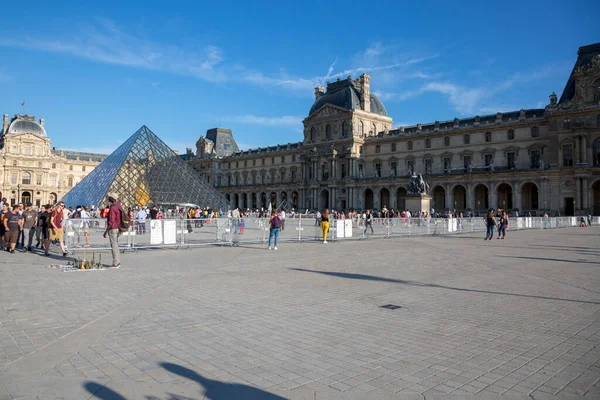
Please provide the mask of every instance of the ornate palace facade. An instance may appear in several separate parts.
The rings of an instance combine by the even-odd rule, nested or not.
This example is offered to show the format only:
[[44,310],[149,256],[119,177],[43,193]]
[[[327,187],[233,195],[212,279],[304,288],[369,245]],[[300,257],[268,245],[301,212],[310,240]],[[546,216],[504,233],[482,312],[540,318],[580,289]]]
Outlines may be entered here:
[[9,204],[32,202],[36,206],[49,203],[53,204],[80,181],[104,159],[105,155],[66,151],[62,151],[51,148],[51,142],[46,133],[44,119],[36,120],[35,116],[17,115],[10,120],[8,115],[4,113],[0,141],[0,198],[6,198]]
[[480,211],[494,206],[539,214],[545,211],[567,215],[589,213],[600,215],[600,43],[579,48],[577,60],[560,99],[553,92],[545,109],[531,109],[422,124],[394,129],[384,106],[370,90],[370,78],[366,73],[354,81],[351,77],[316,88],[314,104],[304,122],[304,141],[238,152],[230,130],[216,129],[198,141],[196,155],[190,149],[183,157],[199,171],[203,178],[224,193],[234,207],[251,208],[268,207],[269,203],[286,208],[324,209],[404,208],[408,184],[413,173],[422,174],[431,187],[432,206],[439,211],[449,208]]

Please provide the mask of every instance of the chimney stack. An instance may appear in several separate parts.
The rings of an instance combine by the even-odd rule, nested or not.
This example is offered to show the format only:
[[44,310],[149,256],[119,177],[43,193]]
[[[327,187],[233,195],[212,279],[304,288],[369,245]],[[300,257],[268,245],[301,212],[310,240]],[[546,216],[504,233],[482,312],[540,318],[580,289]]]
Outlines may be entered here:
[[9,123],[9,118],[8,114],[4,114],[3,117],[3,131],[2,129],[3,134],[7,134],[6,133],[8,129]]
[[39,119],[39,123],[43,128],[44,126],[45,120],[42,118]]
[[315,88],[315,100],[319,98],[324,95],[325,91],[324,87],[321,85],[320,85]]
[[174,153],[177,157],[179,155],[179,151],[177,150],[173,150]]
[[193,148],[188,148],[190,147],[186,148],[186,154],[189,154],[187,155],[193,154],[192,149]]
[[361,106],[363,110],[367,112],[371,112],[370,105],[370,76],[365,73],[360,76],[361,98]]

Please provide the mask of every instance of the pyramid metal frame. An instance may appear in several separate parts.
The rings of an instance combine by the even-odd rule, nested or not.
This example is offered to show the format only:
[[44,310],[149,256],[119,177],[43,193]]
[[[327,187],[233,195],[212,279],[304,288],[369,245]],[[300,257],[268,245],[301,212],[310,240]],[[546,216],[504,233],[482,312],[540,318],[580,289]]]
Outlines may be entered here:
[[61,199],[66,206],[89,205],[100,206],[107,203],[106,193],[116,193],[121,204],[125,207],[144,206],[150,203],[160,205],[174,205],[188,203],[196,204],[201,207],[211,207],[215,209],[228,209],[230,204],[223,195],[210,185],[203,182],[201,176],[156,135],[144,125]]

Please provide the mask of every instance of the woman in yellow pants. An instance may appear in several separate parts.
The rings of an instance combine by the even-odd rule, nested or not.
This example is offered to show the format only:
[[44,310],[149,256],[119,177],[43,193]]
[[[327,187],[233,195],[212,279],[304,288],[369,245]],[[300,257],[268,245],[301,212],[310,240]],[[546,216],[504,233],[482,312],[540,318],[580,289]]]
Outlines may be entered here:
[[330,217],[329,210],[325,209],[323,213],[321,215],[321,225],[323,236],[323,243],[326,244],[327,242],[327,236],[329,229],[329,223]]

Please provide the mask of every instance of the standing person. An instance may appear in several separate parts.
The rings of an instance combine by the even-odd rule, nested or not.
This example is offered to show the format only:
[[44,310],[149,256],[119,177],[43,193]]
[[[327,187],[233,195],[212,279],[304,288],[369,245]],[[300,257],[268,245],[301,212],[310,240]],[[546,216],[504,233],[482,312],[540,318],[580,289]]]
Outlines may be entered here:
[[49,254],[49,248],[50,244],[49,233],[50,211],[50,205],[45,205],[41,207],[41,212],[38,217],[38,228],[36,233],[39,234],[38,243],[35,247],[38,247],[40,238],[46,256],[50,255]]
[[281,231],[283,231],[285,227],[286,214],[284,210],[282,209],[280,213],[281,223]]
[[0,215],[0,244],[3,251],[6,247],[5,238],[5,232],[6,234],[5,228],[4,221],[8,212],[8,206],[5,199],[3,199]]
[[323,237],[323,244],[327,244],[327,236],[329,229],[330,214],[328,209],[325,209],[323,213],[321,215],[321,226]]
[[7,250],[11,253],[14,254],[18,238],[23,228],[23,220],[21,216],[16,209],[8,212],[4,218],[5,238],[7,246]]
[[486,232],[486,236],[484,240],[492,240],[494,235],[494,228],[496,225],[496,219],[494,215],[494,210],[490,209],[485,219],[486,224],[487,228]]
[[281,220],[274,209],[271,213],[270,221],[270,230],[268,246],[268,250],[271,250],[272,239],[274,239],[274,245],[273,250],[277,250],[278,239],[279,237],[281,225]]
[[374,234],[374,231],[372,225],[373,216],[371,210],[367,210],[366,212],[365,221],[365,235],[366,233],[367,228],[370,228],[372,234]]
[[[25,236],[24,231],[22,225],[21,227],[18,234],[17,244],[17,248],[24,248],[25,246]],[[19,217],[21,217],[22,218],[24,210],[24,206],[23,203],[19,203],[17,209],[13,208],[12,212],[18,213]]]
[[146,224],[147,214],[143,207],[138,210],[136,214],[137,233],[140,234],[145,234],[146,232]]
[[508,218],[507,213],[504,211],[499,214],[501,214],[499,218],[498,225],[498,235],[497,239],[503,239],[505,238],[506,228],[508,224]]
[[152,220],[158,219],[158,210],[156,206],[153,206],[151,210],[150,211],[150,216]]
[[32,242],[35,235],[36,228],[38,217],[38,213],[32,209],[32,203],[26,203],[26,210],[22,213],[23,219],[23,232],[28,232],[28,240],[26,250],[32,252]]
[[63,216],[64,204],[61,200],[52,212],[50,219],[50,240],[55,241],[53,240],[58,240],[62,253],[63,257],[68,256],[64,246],[63,236]]
[[91,216],[86,206],[81,206],[80,214],[79,218],[81,219],[80,226],[81,230],[82,230],[84,235],[85,243],[82,247],[90,247],[89,225],[90,223]]
[[111,267],[119,268],[121,266],[119,249],[118,246],[118,237],[120,233],[119,229],[121,225],[122,214],[124,211],[117,201],[117,195],[113,193],[108,193],[107,195],[110,205],[107,220],[107,226],[103,236],[105,238],[109,235],[109,242],[110,242],[113,260]]

